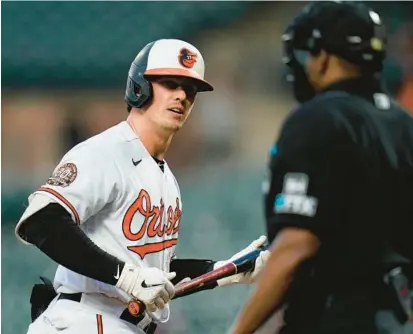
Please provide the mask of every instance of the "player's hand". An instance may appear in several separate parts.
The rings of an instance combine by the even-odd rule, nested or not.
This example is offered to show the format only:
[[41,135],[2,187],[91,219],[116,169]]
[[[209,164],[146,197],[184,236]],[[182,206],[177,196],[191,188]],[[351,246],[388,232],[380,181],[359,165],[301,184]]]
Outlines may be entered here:
[[163,309],[174,295],[175,291],[174,285],[170,281],[176,276],[175,272],[168,273],[154,267],[146,268],[141,268],[131,265],[125,264],[124,268],[121,273],[116,286],[130,295],[135,299],[142,301],[146,306],[149,311],[153,312],[157,309]]
[[[254,270],[250,272],[236,274],[219,280],[217,282],[219,286],[223,286],[235,284],[249,284],[254,283],[265,264],[270,254],[271,253],[267,250],[260,252],[260,253],[255,262]],[[229,260],[223,261],[219,261],[214,264],[214,269],[216,269],[231,261],[236,259],[246,254],[263,246],[267,240],[266,236],[262,236],[255,240],[248,246],[239,252],[233,255]]]

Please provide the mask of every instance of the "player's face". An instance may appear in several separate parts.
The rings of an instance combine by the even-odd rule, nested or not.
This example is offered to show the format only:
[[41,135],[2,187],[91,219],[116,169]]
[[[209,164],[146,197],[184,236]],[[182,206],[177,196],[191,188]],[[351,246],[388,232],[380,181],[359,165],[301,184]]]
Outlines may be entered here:
[[154,122],[166,130],[173,131],[177,131],[182,127],[190,113],[197,93],[197,88],[192,80],[182,77],[162,77],[152,81],[153,93],[153,98],[148,115],[152,120]]

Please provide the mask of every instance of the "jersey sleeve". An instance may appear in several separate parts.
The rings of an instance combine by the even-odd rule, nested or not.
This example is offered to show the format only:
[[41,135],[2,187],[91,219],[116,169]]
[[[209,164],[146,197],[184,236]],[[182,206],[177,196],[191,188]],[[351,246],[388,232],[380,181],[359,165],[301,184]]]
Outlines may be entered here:
[[30,195],[28,199],[29,203],[28,207],[25,210],[23,214],[17,224],[15,228],[15,235],[18,240],[27,245],[31,245],[31,243],[27,242],[24,236],[20,235],[19,230],[20,227],[24,221],[48,205],[52,203],[56,203],[56,201],[52,198],[39,193],[36,194]]
[[266,185],[263,189],[265,193],[265,210],[268,236],[269,240],[273,240],[279,230],[285,227],[295,227],[308,229],[320,237],[330,229],[334,227],[334,207],[340,191],[340,166],[338,149],[344,137],[338,128],[337,123],[329,112],[320,109],[321,106],[311,106],[294,112],[284,124],[277,142],[270,150],[270,162]]
[[85,222],[90,217],[102,210],[107,204],[112,202],[117,196],[119,182],[117,182],[118,173],[114,161],[99,152],[85,149],[79,149],[71,151],[65,155],[45,184],[40,187],[33,195],[41,194],[49,197],[63,206],[71,215],[73,220],[79,225]]

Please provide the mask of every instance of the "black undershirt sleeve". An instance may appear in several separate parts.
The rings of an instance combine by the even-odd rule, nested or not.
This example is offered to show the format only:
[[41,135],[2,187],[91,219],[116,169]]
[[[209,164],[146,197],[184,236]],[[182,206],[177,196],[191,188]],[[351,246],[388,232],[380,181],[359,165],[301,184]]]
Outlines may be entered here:
[[48,205],[27,219],[21,226],[18,232],[21,237],[28,242],[38,247],[39,249],[53,260],[68,269],[80,274],[114,286],[118,281],[114,277],[118,271],[121,272],[125,264],[124,262],[109,254],[100,248],[90,240],[87,236],[73,221],[69,213],[59,204],[55,203]]

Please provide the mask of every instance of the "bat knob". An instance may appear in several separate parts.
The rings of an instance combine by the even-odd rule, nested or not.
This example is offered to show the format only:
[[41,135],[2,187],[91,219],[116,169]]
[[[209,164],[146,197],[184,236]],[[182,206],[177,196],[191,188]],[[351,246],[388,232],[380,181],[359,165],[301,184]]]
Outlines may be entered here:
[[127,308],[128,309],[123,312],[129,314],[129,316],[136,317],[142,316],[146,309],[146,308],[145,304],[143,302],[136,300],[132,300],[130,301],[129,302]]

